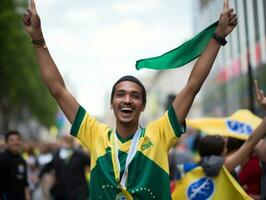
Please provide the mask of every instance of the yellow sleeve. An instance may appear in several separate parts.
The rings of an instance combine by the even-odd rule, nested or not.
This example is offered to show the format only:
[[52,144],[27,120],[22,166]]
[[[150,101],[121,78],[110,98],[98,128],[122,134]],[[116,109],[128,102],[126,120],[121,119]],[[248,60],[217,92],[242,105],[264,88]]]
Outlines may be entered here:
[[82,143],[89,150],[93,149],[95,142],[97,138],[101,137],[101,135],[105,133],[107,129],[109,129],[107,125],[100,123],[94,118],[90,116],[88,112],[81,106],[80,106],[75,118],[75,119],[72,125],[70,133],[75,137],[79,139]]
[[164,144],[166,151],[170,151],[168,150],[173,146],[179,136],[180,137],[186,130],[186,125],[181,125],[177,117],[173,107],[171,106],[168,110],[162,117],[155,121],[150,123],[148,126],[153,130],[155,130],[151,132],[154,132],[159,135],[160,142],[161,142]]

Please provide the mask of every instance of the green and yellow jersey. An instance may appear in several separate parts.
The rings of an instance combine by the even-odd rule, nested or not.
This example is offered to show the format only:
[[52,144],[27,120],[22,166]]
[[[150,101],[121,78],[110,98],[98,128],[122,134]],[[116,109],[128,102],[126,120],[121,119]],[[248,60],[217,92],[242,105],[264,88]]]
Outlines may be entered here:
[[[175,114],[173,107],[171,106],[167,112],[160,118],[147,124],[146,128],[142,128],[140,138],[137,144],[137,151],[134,157],[128,167],[128,176],[126,184],[127,191],[130,192],[135,200],[151,200],[155,199],[164,200],[171,199],[169,179],[168,152],[177,139],[185,130],[180,124]],[[111,150],[112,144],[110,138],[112,129],[106,125],[98,122],[95,118],[92,118],[81,105],[77,114],[71,129],[71,134],[76,137],[90,150],[91,154],[90,200],[101,199],[108,200],[112,200],[116,199],[117,195],[121,192],[116,182],[112,163]],[[126,157],[130,147],[132,138],[123,139],[118,136],[118,157],[120,162],[121,176],[125,168]]]

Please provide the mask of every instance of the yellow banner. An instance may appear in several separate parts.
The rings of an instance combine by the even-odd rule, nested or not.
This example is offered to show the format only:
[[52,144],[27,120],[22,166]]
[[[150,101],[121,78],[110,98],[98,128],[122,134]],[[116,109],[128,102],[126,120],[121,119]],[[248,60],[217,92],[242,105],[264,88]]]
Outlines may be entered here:
[[262,119],[255,115],[250,111],[246,109],[241,109],[232,114],[231,116],[223,118],[209,118],[191,119],[187,119],[186,122],[188,126],[192,128],[199,129],[203,132],[212,135],[218,135],[232,137],[244,140],[246,140],[255,128],[259,125],[262,120]]
[[249,200],[251,199],[236,181],[226,169],[225,167],[222,168],[218,176],[213,178],[207,177],[204,174],[204,170],[200,167],[196,167],[196,168],[185,174],[186,175],[176,182],[174,190],[172,194],[172,199],[175,200],[219,200],[223,199],[228,200]]

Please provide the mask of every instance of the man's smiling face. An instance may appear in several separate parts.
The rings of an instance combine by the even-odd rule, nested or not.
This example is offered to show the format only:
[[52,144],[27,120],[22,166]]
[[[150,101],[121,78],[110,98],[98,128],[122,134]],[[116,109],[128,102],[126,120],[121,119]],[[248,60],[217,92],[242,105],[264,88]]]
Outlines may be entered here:
[[131,81],[122,81],[115,86],[115,90],[112,102],[111,101],[111,106],[114,111],[115,116],[118,123],[125,124],[137,123],[138,124],[139,117],[141,112],[144,110],[145,106],[143,105],[142,88],[137,84]]

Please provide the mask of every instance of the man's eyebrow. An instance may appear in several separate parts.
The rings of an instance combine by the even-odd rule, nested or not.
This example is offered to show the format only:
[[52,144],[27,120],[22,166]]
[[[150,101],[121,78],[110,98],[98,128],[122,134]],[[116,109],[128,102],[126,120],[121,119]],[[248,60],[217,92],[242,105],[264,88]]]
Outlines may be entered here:
[[123,92],[127,91],[123,89],[119,89],[115,91],[115,93],[118,92]]
[[141,92],[137,91],[132,91],[133,94],[143,94]]

